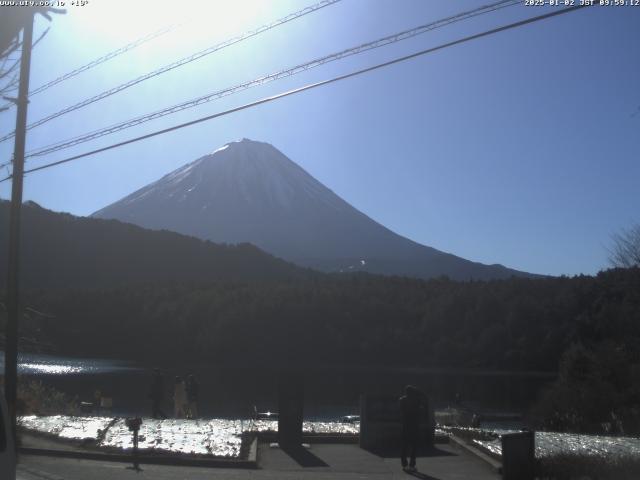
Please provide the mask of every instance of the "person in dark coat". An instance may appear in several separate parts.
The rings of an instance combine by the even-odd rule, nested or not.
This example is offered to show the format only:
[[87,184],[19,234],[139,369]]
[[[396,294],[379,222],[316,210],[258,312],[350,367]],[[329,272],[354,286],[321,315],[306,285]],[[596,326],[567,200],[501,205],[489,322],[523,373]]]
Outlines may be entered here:
[[[415,387],[408,384],[405,388],[405,395],[399,399],[401,415],[402,429],[402,444],[401,463],[404,470],[416,472],[416,456],[420,434],[420,423],[422,411],[421,410],[424,405],[425,396]],[[407,456],[408,452],[410,457],[407,463]]]
[[154,369],[153,377],[151,386],[149,396],[152,402],[152,418],[167,418],[166,414],[162,411],[161,407],[164,396],[164,380],[162,375],[159,369]]
[[198,417],[198,408],[199,385],[194,375],[190,374],[187,378],[186,383],[187,407],[187,418],[193,419]]
[[174,418],[185,418],[187,411],[187,404],[186,383],[184,379],[179,376],[175,376],[174,397]]

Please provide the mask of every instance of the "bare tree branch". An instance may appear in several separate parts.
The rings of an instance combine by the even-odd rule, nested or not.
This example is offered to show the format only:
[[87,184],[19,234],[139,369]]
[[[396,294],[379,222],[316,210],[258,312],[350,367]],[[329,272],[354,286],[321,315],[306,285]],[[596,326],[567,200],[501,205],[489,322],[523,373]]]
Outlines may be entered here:
[[20,43],[19,36],[20,32],[26,23],[32,21],[34,15],[39,14],[51,21],[51,14],[64,14],[67,10],[48,7],[36,7],[24,8],[3,8],[2,16],[0,16],[0,58],[4,58],[17,49]]
[[[25,22],[32,21],[32,16],[36,14],[42,15],[49,20],[51,20],[50,13],[60,14],[67,13],[63,10],[47,7],[34,7],[30,9],[21,8],[19,9],[4,9],[3,14],[0,18],[0,80],[7,82],[0,86],[0,97],[17,89],[19,82],[17,71],[21,61],[20,58],[15,59],[11,59],[10,56],[21,48],[20,32],[24,26]],[[49,32],[49,27],[32,43],[32,48],[36,46]],[[12,103],[8,103],[0,106],[0,114],[12,107]],[[9,68],[6,64],[10,64]]]
[[[17,72],[6,84],[1,87],[0,88],[0,96],[1,94],[4,98],[4,95],[18,89],[19,84],[19,80]],[[7,100],[7,97],[3,99]]]
[[0,70],[0,79],[1,79],[10,74],[20,65],[20,60],[16,60],[9,68],[2,70]]
[[612,235],[612,247],[609,251],[610,255],[609,259],[611,266],[622,268],[630,268],[640,266],[640,224],[637,224],[628,229],[624,229],[619,233]]
[[7,57],[16,51],[17,51],[21,44],[17,37],[13,39],[6,46],[3,51],[0,51],[0,57],[6,58]]

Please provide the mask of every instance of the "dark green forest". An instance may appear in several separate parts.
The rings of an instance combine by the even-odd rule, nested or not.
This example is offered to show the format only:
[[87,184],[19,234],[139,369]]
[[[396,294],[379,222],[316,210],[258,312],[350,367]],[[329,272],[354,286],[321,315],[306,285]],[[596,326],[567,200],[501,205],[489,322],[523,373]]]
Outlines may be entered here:
[[539,422],[548,428],[598,432],[605,424],[636,432],[640,427],[640,268],[608,270],[592,277],[499,280],[487,282],[457,282],[446,279],[423,281],[403,278],[362,275],[330,275],[309,279],[273,282],[225,282],[85,290],[30,291],[25,301],[57,318],[40,320],[40,334],[65,354],[118,357],[146,361],[178,359],[182,362],[277,367],[304,363],[307,367],[330,365],[394,366],[407,367],[441,366],[477,369],[559,371],[559,380],[545,395],[535,411]]
[[640,339],[640,269],[607,270],[594,277],[498,280],[486,282],[457,282],[446,279],[423,280],[365,275],[330,275],[309,279],[272,282],[223,282],[125,287],[83,290],[77,289],[29,291],[24,301],[57,317],[44,322],[43,334],[66,353],[150,359],[167,355],[192,360],[219,362],[236,357],[239,350],[248,363],[264,357],[288,362],[289,358],[310,357],[319,362],[435,366],[521,370],[556,371],[562,354],[575,343],[590,346],[610,341],[637,352]]

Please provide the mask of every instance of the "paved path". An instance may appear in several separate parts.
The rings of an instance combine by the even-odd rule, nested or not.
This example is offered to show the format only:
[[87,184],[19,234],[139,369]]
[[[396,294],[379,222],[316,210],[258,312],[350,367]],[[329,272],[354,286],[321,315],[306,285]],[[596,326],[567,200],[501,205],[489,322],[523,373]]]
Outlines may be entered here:
[[365,451],[354,445],[340,445],[314,444],[310,449],[288,453],[279,449],[272,449],[266,443],[259,446],[259,459],[260,469],[252,470],[142,465],[143,471],[135,472],[122,463],[34,456],[21,456],[18,476],[19,480],[81,480],[134,479],[183,480],[228,479],[233,480],[258,479],[303,479],[316,480],[333,479],[344,480],[367,479],[408,479],[412,477],[430,480],[455,480],[459,479],[496,480],[500,478],[486,463],[465,451],[451,445],[440,445],[427,456],[419,457],[417,466],[419,473],[410,475],[401,471],[398,458],[384,458]]

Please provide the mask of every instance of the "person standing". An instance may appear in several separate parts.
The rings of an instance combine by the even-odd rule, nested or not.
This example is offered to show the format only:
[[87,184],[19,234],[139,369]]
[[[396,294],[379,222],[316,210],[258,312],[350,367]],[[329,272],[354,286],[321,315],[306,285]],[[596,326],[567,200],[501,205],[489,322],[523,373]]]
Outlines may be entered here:
[[190,374],[187,378],[186,385],[186,392],[188,404],[187,409],[187,418],[193,419],[198,417],[198,407],[199,385],[194,375]]
[[[399,399],[402,427],[402,444],[401,463],[404,471],[416,472],[416,456],[420,434],[420,428],[421,410],[424,395],[415,387],[408,384],[405,388],[405,395]],[[407,462],[407,455],[409,452],[409,462]]]
[[184,418],[185,416],[186,405],[187,399],[185,382],[180,376],[176,376],[175,380],[174,395],[174,418]]
[[164,396],[164,379],[159,369],[154,369],[153,377],[151,386],[149,396],[152,402],[152,416],[154,419],[161,418],[167,418],[166,414],[162,410],[162,403]]

